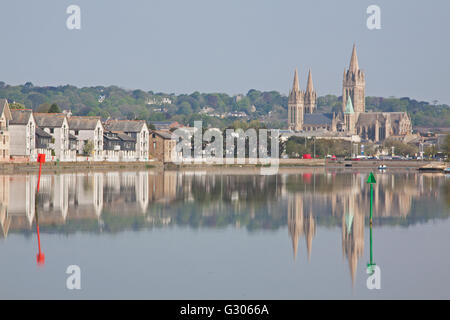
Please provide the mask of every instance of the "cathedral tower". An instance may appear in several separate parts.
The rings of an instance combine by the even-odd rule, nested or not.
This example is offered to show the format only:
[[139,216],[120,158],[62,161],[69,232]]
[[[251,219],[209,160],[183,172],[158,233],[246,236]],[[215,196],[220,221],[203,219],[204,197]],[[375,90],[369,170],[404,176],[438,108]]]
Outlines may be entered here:
[[294,78],[293,87],[289,95],[288,104],[288,124],[290,130],[299,131],[303,130],[304,108],[304,97],[305,95],[303,91],[300,91],[297,68],[296,68]]
[[356,50],[356,45],[354,45],[349,67],[348,71],[344,71],[343,83],[342,106],[342,110],[344,114],[347,104],[347,97],[351,97],[353,103],[354,111],[357,114],[365,112],[365,75],[363,71],[359,67],[357,55]]
[[310,114],[314,112],[316,107],[317,95],[315,90],[314,89],[311,72],[311,70],[309,70],[307,84],[304,101],[305,109],[305,113],[310,113]]

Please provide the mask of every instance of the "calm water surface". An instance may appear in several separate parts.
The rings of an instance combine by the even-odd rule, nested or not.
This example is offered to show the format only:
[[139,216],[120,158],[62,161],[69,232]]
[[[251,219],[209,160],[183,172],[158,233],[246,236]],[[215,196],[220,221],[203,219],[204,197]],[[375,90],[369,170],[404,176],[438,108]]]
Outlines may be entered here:
[[[54,298],[63,299],[86,298],[205,299],[291,299],[314,298],[376,299],[385,298],[450,298],[450,177],[442,174],[421,174],[412,170],[376,173],[377,183],[374,188],[373,259],[381,271],[381,290],[368,290],[366,266],[370,258],[369,200],[368,171],[356,171],[313,169],[286,169],[273,176],[254,175],[252,171],[238,170],[214,173],[194,171],[79,173],[42,176],[36,208],[35,199],[37,179],[36,175],[0,175],[0,298]],[[81,290],[66,290],[66,267],[77,264],[81,269]],[[38,266],[36,262],[38,247],[36,228],[36,210],[38,214],[42,250],[45,255],[45,266]]]

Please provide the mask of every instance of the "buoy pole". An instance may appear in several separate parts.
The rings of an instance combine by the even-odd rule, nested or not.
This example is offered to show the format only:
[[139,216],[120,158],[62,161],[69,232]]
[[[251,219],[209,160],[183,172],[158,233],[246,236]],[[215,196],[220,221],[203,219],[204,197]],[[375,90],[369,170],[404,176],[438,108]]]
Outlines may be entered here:
[[42,266],[45,262],[45,256],[42,252],[41,249],[40,234],[38,216],[38,195],[40,186],[40,182],[42,165],[45,161],[45,154],[38,154],[38,159],[36,160],[40,163],[39,166],[39,170],[37,186],[37,190],[35,196],[35,211],[36,225],[38,244],[37,264]]

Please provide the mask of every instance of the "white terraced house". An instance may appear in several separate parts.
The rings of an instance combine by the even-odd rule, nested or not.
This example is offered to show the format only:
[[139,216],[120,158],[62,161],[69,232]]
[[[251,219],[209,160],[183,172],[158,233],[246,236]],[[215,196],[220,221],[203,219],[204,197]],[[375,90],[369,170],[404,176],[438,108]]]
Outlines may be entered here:
[[[87,156],[92,157],[94,161],[99,161],[103,160],[103,137],[104,129],[100,119],[100,117],[68,116],[69,129],[69,133],[77,138],[77,156]],[[90,141],[93,143],[94,147],[92,154],[87,155],[84,151],[85,144]]]
[[12,118],[9,123],[10,139],[10,154],[12,158],[22,159],[28,161],[35,161],[37,157],[35,137],[36,131],[36,123],[33,115],[32,110],[22,109],[13,109],[11,112]]
[[34,113],[35,118],[37,126],[52,136],[52,140],[49,147],[53,150],[52,154],[54,158],[52,160],[67,161],[76,161],[76,150],[71,150],[69,142],[69,126],[67,118],[65,114],[57,113]]
[[8,102],[6,99],[0,99],[0,162],[10,161],[10,141],[9,126],[9,122],[11,119],[11,114]]

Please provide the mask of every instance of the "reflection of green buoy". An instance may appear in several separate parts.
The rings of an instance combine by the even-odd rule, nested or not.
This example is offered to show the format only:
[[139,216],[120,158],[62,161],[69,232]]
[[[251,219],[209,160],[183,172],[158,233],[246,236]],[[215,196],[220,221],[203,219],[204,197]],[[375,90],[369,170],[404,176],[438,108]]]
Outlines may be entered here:
[[376,182],[375,178],[372,172],[371,172],[367,181],[368,184],[370,184],[370,261],[367,265],[367,273],[372,275],[374,273],[376,264],[373,261],[373,249],[372,240],[373,210],[373,186]]

